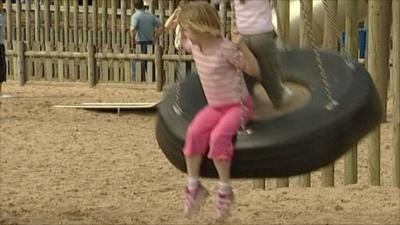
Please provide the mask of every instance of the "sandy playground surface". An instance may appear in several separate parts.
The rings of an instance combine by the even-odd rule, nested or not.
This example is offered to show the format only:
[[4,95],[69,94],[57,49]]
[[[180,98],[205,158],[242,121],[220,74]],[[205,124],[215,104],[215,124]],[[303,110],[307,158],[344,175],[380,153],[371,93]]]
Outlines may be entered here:
[[[181,196],[185,176],[172,166],[163,155],[157,144],[155,137],[156,114],[152,111],[123,111],[119,117],[114,111],[108,112],[53,108],[52,105],[91,102],[145,102],[158,100],[162,95],[145,86],[128,88],[115,85],[100,85],[92,89],[83,84],[29,83],[22,88],[12,81],[4,85],[4,92],[11,94],[14,98],[0,99],[0,146],[1,150],[0,173],[0,224],[5,225],[27,224],[31,225],[54,224],[76,225],[121,224],[219,224],[211,218],[213,205],[211,198],[206,204],[203,211],[196,217],[188,219],[182,217]],[[400,189],[391,187],[392,175],[391,169],[392,165],[391,128],[390,123],[385,123],[382,127],[382,187],[367,186],[367,152],[364,141],[359,146],[359,184],[343,186],[343,159],[339,160],[336,164],[335,188],[320,188],[319,171],[312,174],[312,188],[297,188],[297,178],[290,178],[291,188],[275,188],[276,179],[268,179],[266,190],[252,189],[252,180],[235,180],[233,184],[236,195],[236,206],[225,224],[400,224]],[[209,189],[214,190],[215,180],[205,180],[205,184]],[[390,111],[387,118],[390,122],[392,116]]]

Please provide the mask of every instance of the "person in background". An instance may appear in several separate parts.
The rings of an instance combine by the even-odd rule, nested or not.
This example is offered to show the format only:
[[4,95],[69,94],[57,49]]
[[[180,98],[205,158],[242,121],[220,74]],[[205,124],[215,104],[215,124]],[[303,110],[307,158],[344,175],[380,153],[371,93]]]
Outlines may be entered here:
[[0,12],[0,97],[2,98],[9,97],[11,96],[2,93],[2,86],[3,82],[6,82],[6,68],[5,49],[3,37],[4,21],[3,11],[1,7]]
[[[140,47],[142,54],[147,54],[147,47],[153,44],[158,38],[162,32],[162,24],[156,16],[145,10],[143,0],[133,0],[135,11],[131,18],[131,23],[130,27],[131,37],[132,46]],[[141,81],[144,81],[147,69],[147,61],[141,61]],[[133,61],[132,66],[132,80],[135,80],[135,61]],[[153,81],[156,79],[153,73]]]

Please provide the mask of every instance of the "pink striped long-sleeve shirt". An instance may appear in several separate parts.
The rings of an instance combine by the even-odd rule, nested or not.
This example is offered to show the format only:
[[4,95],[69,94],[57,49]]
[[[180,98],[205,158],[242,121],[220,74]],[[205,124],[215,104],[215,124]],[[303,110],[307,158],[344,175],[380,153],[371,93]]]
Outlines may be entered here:
[[192,53],[204,92],[209,105],[213,106],[217,106],[235,103],[237,103],[246,98],[249,94],[248,90],[245,84],[242,73],[238,72],[237,68],[243,70],[244,64],[244,59],[242,54],[236,48],[233,43],[224,38],[221,39],[221,43],[217,54],[212,55],[204,54],[198,45],[193,44],[188,38],[182,38],[183,47],[188,51]]
[[252,35],[264,33],[272,31],[274,29],[272,21],[272,16],[270,6],[268,0],[245,0],[244,3],[240,3],[240,0],[232,0],[230,4],[234,4],[236,21],[236,25],[239,32],[243,35]]

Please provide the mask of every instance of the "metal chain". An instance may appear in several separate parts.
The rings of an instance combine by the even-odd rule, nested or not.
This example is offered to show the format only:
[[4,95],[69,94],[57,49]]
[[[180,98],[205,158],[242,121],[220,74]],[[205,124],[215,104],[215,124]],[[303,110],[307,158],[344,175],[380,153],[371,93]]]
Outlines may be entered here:
[[322,62],[320,54],[318,50],[312,28],[311,19],[309,16],[303,0],[301,0],[300,5],[301,3],[301,9],[304,15],[304,17],[306,25],[307,34],[311,41],[312,48],[315,55],[315,59],[316,59],[324,87],[325,93],[328,99],[329,99],[329,103],[325,106],[327,110],[331,110],[336,107],[339,103],[336,101],[332,95],[330,84],[328,80],[327,74],[324,68],[323,62]]
[[[248,109],[245,105],[244,105],[242,89],[242,84],[244,81],[244,79],[242,71],[238,68],[237,69],[237,74],[239,77],[238,85],[239,91],[238,90],[239,95],[240,107],[240,115],[241,129],[237,132],[245,132],[249,134],[251,133],[251,130],[250,129],[246,129],[246,122],[244,116],[244,112],[249,110]],[[231,18],[234,22],[234,26],[236,26],[236,22],[235,11],[234,3],[231,3]],[[239,59],[235,59],[237,60],[237,65],[239,65]]]
[[[181,115],[183,114],[183,110],[181,106],[181,82],[183,79],[183,75],[182,75],[180,66],[183,60],[182,61],[182,57],[184,54],[184,50],[182,47],[182,45],[180,45],[178,49],[178,63],[176,64],[178,67],[177,72],[178,70],[177,76],[175,81],[176,85],[175,84],[176,89],[175,94],[175,102],[172,107],[176,114]],[[179,5],[183,5],[185,1],[183,0],[179,1]],[[179,35],[181,35],[181,30],[179,30]]]
[[184,52],[184,51],[181,46],[178,50],[178,63],[175,65],[179,66],[177,68],[178,73],[177,71],[176,83],[175,88],[176,86],[175,99],[175,103],[173,106],[173,108],[176,114],[181,115],[182,115],[183,111],[182,107],[181,106],[181,82],[183,79],[183,75],[182,75],[180,66],[183,60],[182,61],[182,56]]

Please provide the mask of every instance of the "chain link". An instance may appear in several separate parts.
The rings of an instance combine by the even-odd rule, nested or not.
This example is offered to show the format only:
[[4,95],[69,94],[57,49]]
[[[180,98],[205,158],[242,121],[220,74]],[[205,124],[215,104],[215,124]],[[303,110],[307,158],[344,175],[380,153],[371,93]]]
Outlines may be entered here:
[[334,108],[339,104],[334,98],[331,91],[331,87],[329,81],[328,82],[328,77],[321,59],[320,53],[316,44],[316,42],[312,28],[311,18],[309,16],[309,12],[306,8],[305,5],[304,0],[301,0],[300,5],[301,3],[301,9],[304,15],[305,23],[306,24],[307,36],[310,38],[313,52],[314,52],[316,61],[317,61],[317,64],[324,86],[325,93],[329,101],[329,103],[325,106],[327,110],[331,110]]

